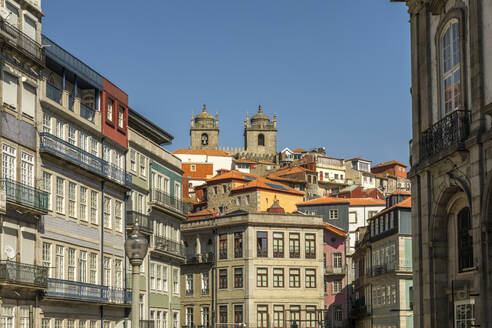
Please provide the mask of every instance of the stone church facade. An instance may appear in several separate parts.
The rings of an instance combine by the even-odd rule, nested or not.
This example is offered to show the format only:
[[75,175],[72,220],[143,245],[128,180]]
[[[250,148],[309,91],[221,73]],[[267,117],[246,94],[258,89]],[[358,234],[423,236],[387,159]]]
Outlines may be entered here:
[[[264,113],[260,105],[256,114],[249,119],[248,113],[244,122],[244,146],[241,148],[222,148],[220,149],[228,152],[236,158],[244,158],[258,161],[265,160],[277,162],[277,118],[275,114],[272,120]],[[218,114],[213,116],[207,112],[206,105],[203,105],[202,112],[196,116],[192,113],[190,132],[191,143],[190,145],[191,149],[219,149],[219,139]]]
[[492,121],[492,0],[392,0],[406,2],[410,16],[412,81],[412,129],[411,154],[413,259],[414,276],[412,308],[414,312],[414,327],[492,327]]

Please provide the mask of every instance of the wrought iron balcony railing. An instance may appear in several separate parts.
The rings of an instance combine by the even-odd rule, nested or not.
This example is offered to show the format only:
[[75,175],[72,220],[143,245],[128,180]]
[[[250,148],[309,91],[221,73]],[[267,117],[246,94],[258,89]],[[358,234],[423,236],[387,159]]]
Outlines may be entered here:
[[379,266],[374,266],[372,272],[372,276],[376,276],[388,273],[398,272],[403,273],[412,273],[412,266],[408,264],[402,263],[404,264],[392,263],[386,263],[388,264],[377,265]]
[[0,179],[0,187],[6,192],[6,196],[7,200],[13,202],[39,210],[45,212],[48,210],[48,193],[44,191],[38,189],[9,179]]
[[452,146],[464,141],[468,138],[470,130],[471,112],[463,110],[457,110],[452,112],[421,134],[420,153],[421,160],[430,157],[431,157],[451,147]]
[[44,64],[45,60],[45,53],[43,48],[37,41],[33,39],[13,25],[2,19],[0,19],[0,30],[6,33],[14,39],[16,48],[20,50],[25,54],[40,64]]
[[161,206],[167,207],[182,213],[187,214],[183,211],[185,211],[185,207],[180,199],[170,195],[170,194],[161,190],[156,189],[152,189],[151,194],[151,201]]
[[47,280],[48,268],[46,267],[21,263],[7,260],[2,260],[0,263],[0,282],[7,282],[11,284],[22,285],[26,285],[43,288],[47,288]]
[[201,291],[201,295],[209,295],[209,288],[202,288]]
[[161,236],[153,236],[153,240],[154,248],[166,252],[182,257],[185,257],[185,250],[184,246],[177,242],[166,238]]
[[137,222],[142,232],[154,233],[153,232],[153,220],[148,215],[144,214],[134,211],[128,211],[127,214],[127,228],[133,227]]
[[131,291],[123,288],[115,288],[94,284],[58,279],[49,278],[48,281],[46,296],[55,298],[68,299],[83,301],[87,301],[103,303],[120,304],[130,304],[131,300]]
[[131,175],[127,173],[123,170],[88,152],[57,137],[51,134],[44,132],[40,133],[40,151],[44,152],[48,152],[84,168],[87,170],[106,178],[110,179],[126,186],[131,186]]
[[60,104],[62,103],[62,91],[49,83],[46,83],[46,97]]
[[335,267],[331,266],[329,267],[325,267],[325,274],[326,276],[337,275],[344,275],[347,273],[347,269],[346,266],[339,267]]
[[95,110],[89,107],[82,103],[80,103],[80,116],[87,120],[91,122],[94,122],[95,112]]

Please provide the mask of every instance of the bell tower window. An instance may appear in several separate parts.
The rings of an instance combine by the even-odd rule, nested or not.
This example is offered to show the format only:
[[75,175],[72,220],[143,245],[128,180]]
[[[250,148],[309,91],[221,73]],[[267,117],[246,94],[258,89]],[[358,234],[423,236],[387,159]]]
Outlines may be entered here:
[[208,135],[205,133],[203,133],[201,137],[201,144],[204,145],[208,145]]
[[258,137],[258,146],[264,146],[265,144],[265,138],[263,134],[259,134]]

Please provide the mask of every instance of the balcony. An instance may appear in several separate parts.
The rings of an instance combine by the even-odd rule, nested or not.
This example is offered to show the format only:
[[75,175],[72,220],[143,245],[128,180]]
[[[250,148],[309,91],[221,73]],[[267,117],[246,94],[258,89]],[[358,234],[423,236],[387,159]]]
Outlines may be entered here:
[[175,211],[179,212],[181,214],[188,214],[185,211],[185,207],[180,199],[176,198],[177,197],[172,196],[166,192],[156,189],[152,189],[151,194],[151,202],[161,207]]
[[325,276],[341,276],[346,274],[347,273],[347,269],[346,266],[340,267],[335,267],[331,266],[329,267],[325,267]]
[[202,288],[201,291],[201,295],[209,295],[209,288]]
[[42,212],[46,213],[48,210],[48,193],[44,191],[38,189],[9,179],[0,179],[0,184],[1,188],[5,191],[7,201],[16,203],[29,208],[33,209],[37,212]]
[[138,223],[141,232],[152,234],[153,232],[153,220],[147,215],[133,211],[128,211],[127,214],[127,228],[132,228]]
[[153,235],[153,245],[155,249],[161,251],[165,252],[181,257],[185,258],[185,251],[184,246],[177,242],[166,238],[165,237],[157,236]]
[[386,264],[379,265],[373,267],[372,275],[373,277],[381,275],[388,273],[412,273],[412,264],[402,263],[398,265],[398,263],[388,263]]
[[95,110],[89,107],[82,103],[80,103],[80,116],[87,120],[91,122],[94,122],[95,112]]
[[352,306],[351,312],[350,313],[350,317],[354,318],[355,319],[362,318],[362,317],[370,315],[370,311],[368,307],[365,303],[365,298],[361,298],[356,300]]
[[122,185],[129,187],[131,184],[131,175],[128,174],[123,170],[84,150],[61,139],[51,134],[44,132],[40,133],[40,151],[52,154],[63,159],[71,162],[77,166],[79,166],[93,173],[116,182]]
[[190,264],[207,263],[213,263],[215,259],[215,256],[213,252],[204,252],[206,253],[198,254],[187,254],[186,257],[186,264]]
[[61,105],[62,103],[62,91],[49,83],[46,83],[46,97]]
[[41,45],[33,39],[24,33],[14,26],[2,19],[0,19],[0,30],[8,35],[13,46],[20,50],[26,55],[39,64],[44,65],[45,59],[45,53]]
[[471,111],[457,110],[452,112],[421,134],[420,149],[420,160],[435,156],[440,153],[454,146],[456,146],[463,142],[468,138],[470,130]]
[[92,302],[114,304],[131,304],[131,291],[120,288],[112,288],[105,286],[87,283],[65,280],[48,278],[48,286],[46,294],[46,297],[70,300],[87,301]]
[[25,264],[12,261],[4,260],[0,262],[0,282],[5,282],[9,284],[22,285],[26,285],[39,288],[47,288],[47,276],[48,268],[40,266],[34,265]]
[[139,323],[139,328],[154,328],[154,321],[152,320],[140,320]]
[[191,290],[189,289],[188,288],[185,292],[185,296],[193,296],[194,292],[191,288]]

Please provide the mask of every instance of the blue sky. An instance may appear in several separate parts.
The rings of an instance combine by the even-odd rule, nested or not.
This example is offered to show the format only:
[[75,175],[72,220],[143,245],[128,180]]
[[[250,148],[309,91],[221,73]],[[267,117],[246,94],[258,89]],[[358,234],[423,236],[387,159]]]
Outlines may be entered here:
[[384,0],[152,0],[142,1],[100,0],[70,1],[44,0],[43,32],[56,42],[112,81],[129,94],[130,105],[176,137],[170,150],[189,146],[190,112],[198,113],[204,103],[212,114],[219,113],[220,146],[243,147],[243,123],[246,113],[254,114],[259,103],[268,115],[278,114],[278,149],[302,147],[308,149],[324,145],[329,156],[345,158],[359,156],[378,162],[395,159],[408,163],[408,142],[411,137],[410,55],[408,14],[405,5]]

